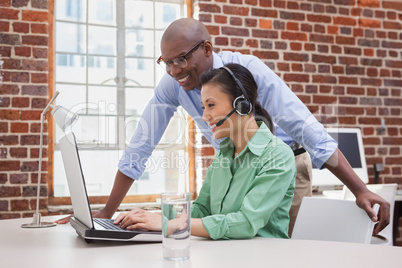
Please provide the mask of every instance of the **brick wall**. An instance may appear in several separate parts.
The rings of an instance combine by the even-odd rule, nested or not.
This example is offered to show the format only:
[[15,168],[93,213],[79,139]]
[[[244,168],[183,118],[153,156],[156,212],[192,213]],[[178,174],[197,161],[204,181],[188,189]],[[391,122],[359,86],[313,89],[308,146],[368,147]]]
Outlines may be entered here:
[[[321,122],[335,124],[341,127],[362,127],[371,182],[373,179],[372,163],[383,163],[386,168],[381,177],[382,182],[395,182],[402,184],[401,156],[402,134],[401,98],[402,82],[402,3],[398,1],[353,0],[289,1],[259,0],[219,0],[215,1],[196,1],[193,6],[198,18],[206,24],[212,35],[216,50],[234,50],[258,56],[281,77],[318,118]],[[36,207],[36,190],[38,166],[40,114],[48,99],[48,37],[48,0],[0,0],[0,219],[31,216]],[[43,215],[47,215],[47,161],[43,161],[40,208]],[[200,139],[201,147],[198,151],[203,175],[214,152]],[[385,119],[385,130],[381,130],[381,119]],[[43,155],[47,157],[47,145]]]
[[[217,0],[205,1],[201,0],[195,3],[196,16],[207,26],[212,36],[216,51],[227,50],[237,51],[257,56],[281,77],[323,125],[341,127],[359,127],[362,131],[370,182],[374,179],[373,163],[383,163],[385,168],[380,177],[382,183],[399,183],[402,187],[402,116],[401,112],[402,102],[402,1],[355,0],[286,1],[280,0]],[[213,157],[213,153],[204,139],[198,151],[204,174]],[[383,119],[386,127],[381,128]]]
[[[13,218],[31,216],[36,207],[36,187],[38,179],[38,165],[40,134],[40,115],[48,100],[48,0],[0,0],[0,219]],[[47,173],[47,161],[43,161],[42,169],[40,209],[43,215],[47,215]],[[47,159],[47,148],[45,145],[43,155]],[[47,131],[43,143],[47,145]]]

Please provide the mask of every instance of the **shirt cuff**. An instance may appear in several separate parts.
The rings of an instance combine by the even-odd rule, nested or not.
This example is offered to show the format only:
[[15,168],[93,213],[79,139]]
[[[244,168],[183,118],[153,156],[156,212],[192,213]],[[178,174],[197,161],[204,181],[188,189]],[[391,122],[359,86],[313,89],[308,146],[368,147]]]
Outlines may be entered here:
[[330,140],[326,142],[325,147],[324,149],[316,148],[313,152],[309,152],[311,157],[311,159],[315,167],[322,169],[324,167],[323,166],[334,153],[338,147],[338,145],[336,141],[330,141]]
[[215,240],[224,238],[228,231],[229,231],[229,227],[225,219],[225,215],[212,215],[214,216],[210,216],[202,218],[202,220],[204,227],[212,239]]

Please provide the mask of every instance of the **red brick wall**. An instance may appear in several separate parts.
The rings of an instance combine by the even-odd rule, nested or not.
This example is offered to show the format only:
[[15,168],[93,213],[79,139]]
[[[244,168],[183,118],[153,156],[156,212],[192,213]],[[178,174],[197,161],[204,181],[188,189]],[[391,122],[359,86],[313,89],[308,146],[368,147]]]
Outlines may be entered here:
[[[322,123],[342,127],[358,127],[362,129],[367,163],[371,182],[374,176],[373,163],[382,163],[386,166],[381,178],[381,182],[402,184],[402,159],[401,155],[402,137],[402,117],[401,113],[402,101],[402,2],[371,0],[333,0],[311,1],[251,0],[198,1],[199,18],[209,28],[216,51],[225,50],[237,51],[257,56],[279,75]],[[385,131],[381,129],[381,119],[385,121]]]
[[[38,164],[40,135],[40,115],[48,100],[48,0],[0,0],[0,219],[31,216],[36,207],[36,187],[38,179]],[[42,178],[40,207],[42,214],[46,215],[47,195],[47,161],[44,161],[42,167],[43,173]],[[47,149],[45,145],[43,156],[47,158]],[[47,131],[43,143],[47,145]]]
[[[279,75],[323,123],[335,123],[342,127],[357,126],[362,128],[371,182],[373,179],[372,163],[384,163],[386,169],[381,178],[383,182],[397,182],[402,185],[401,155],[402,135],[401,97],[402,83],[402,3],[398,1],[353,0],[289,1],[259,0],[218,0],[194,2],[194,10],[199,10],[199,19],[207,25],[213,37],[213,41],[217,51],[227,49],[253,54],[259,57]],[[36,204],[36,189],[38,165],[40,114],[48,99],[48,0],[0,0],[0,219],[31,216]],[[42,166],[43,171],[41,190],[41,213],[47,215],[47,161]],[[207,166],[214,152],[206,146],[199,151],[203,159],[200,166]],[[386,130],[380,131],[381,119],[385,120]],[[47,152],[46,145],[43,153],[46,158]]]
[[[227,50],[237,51],[257,56],[281,77],[317,118],[322,124],[340,127],[358,127],[362,129],[370,182],[374,179],[373,163],[383,163],[385,168],[380,177],[382,183],[396,182],[402,186],[402,111],[402,2],[397,0],[392,1],[368,0],[326,0],[304,1],[262,0],[217,0],[205,1],[201,0],[195,3],[196,16],[207,26],[212,36],[216,51]],[[199,152],[204,173],[213,156],[205,142]],[[385,121],[385,130],[381,129],[381,120]]]

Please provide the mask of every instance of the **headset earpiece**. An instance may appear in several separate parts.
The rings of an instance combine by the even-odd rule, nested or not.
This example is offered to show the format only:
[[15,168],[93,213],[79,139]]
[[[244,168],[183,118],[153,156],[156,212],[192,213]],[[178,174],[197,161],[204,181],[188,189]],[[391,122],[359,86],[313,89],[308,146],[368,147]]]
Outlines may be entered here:
[[236,76],[234,74],[228,67],[224,66],[220,69],[225,69],[232,77],[237,85],[243,93],[243,95],[236,98],[233,103],[233,107],[236,112],[240,115],[244,116],[250,114],[252,110],[252,105],[249,101],[247,94],[243,86]]
[[233,107],[239,115],[240,115],[244,116],[250,114],[252,110],[252,105],[244,96],[240,96],[236,98],[233,103]]

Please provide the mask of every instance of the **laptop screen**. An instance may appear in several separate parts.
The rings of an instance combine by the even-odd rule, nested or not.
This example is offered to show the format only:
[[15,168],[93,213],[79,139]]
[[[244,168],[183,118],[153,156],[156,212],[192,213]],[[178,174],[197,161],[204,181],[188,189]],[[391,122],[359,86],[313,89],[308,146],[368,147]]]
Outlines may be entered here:
[[74,134],[71,131],[61,138],[59,143],[63,161],[64,168],[66,175],[70,192],[73,209],[74,213],[74,217],[89,228],[93,228],[94,227],[88,198],[83,174],[79,157],[76,141]]

